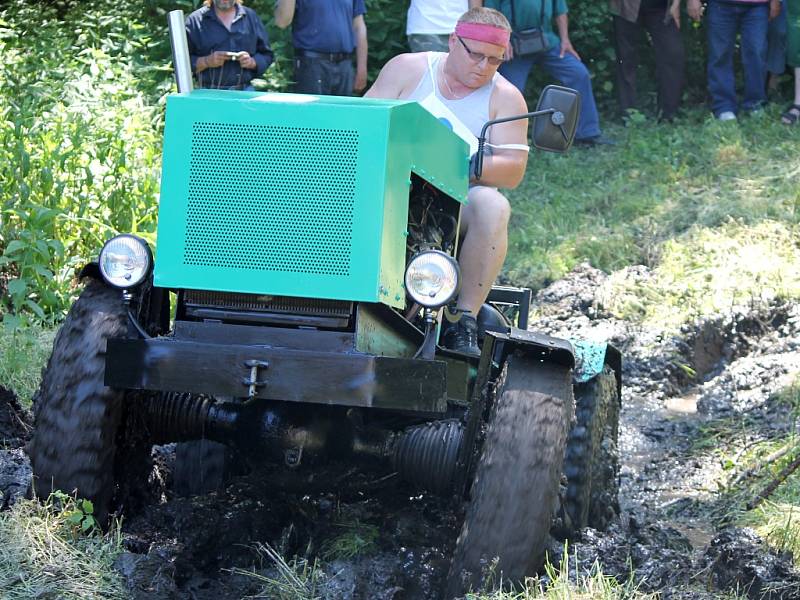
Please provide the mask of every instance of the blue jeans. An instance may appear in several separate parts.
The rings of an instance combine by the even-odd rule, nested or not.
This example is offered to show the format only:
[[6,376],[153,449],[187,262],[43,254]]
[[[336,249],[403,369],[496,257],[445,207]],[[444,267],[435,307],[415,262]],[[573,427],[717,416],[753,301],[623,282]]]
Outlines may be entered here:
[[561,44],[537,55],[513,59],[500,65],[499,72],[523,93],[528,76],[534,65],[540,66],[552,77],[558,80],[564,85],[578,91],[581,97],[581,110],[577,126],[576,139],[582,139],[594,137],[601,134],[597,109],[592,89],[590,74],[583,63],[570,54],[565,54],[563,58],[559,58]]
[[755,110],[766,102],[765,84],[766,76],[768,13],[768,4],[737,4],[711,0],[708,5],[707,23],[708,43],[708,85],[713,113],[717,116],[726,111],[737,112],[737,101],[735,89],[734,64],[734,55],[737,31],[741,34],[741,57],[744,74],[744,93],[742,104],[743,110]]

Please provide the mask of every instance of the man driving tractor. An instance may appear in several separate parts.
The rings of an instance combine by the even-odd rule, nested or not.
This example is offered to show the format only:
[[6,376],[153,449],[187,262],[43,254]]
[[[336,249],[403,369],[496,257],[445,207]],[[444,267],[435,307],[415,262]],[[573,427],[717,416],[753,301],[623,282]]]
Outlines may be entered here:
[[510,215],[510,203],[496,188],[515,188],[524,176],[529,148],[527,144],[527,120],[518,120],[495,125],[489,129],[481,179],[475,177],[475,141],[486,121],[529,112],[524,99],[518,89],[496,72],[505,58],[511,27],[507,20],[498,10],[476,7],[463,14],[449,38],[449,53],[429,52],[401,54],[393,58],[383,67],[375,83],[366,93],[367,97],[416,100],[470,143],[472,154],[468,203],[462,210],[460,232],[462,238],[459,259],[462,281],[456,309],[462,316],[456,323],[446,323],[442,343],[450,349],[475,355],[479,354],[476,317],[502,267],[507,252],[507,228]]

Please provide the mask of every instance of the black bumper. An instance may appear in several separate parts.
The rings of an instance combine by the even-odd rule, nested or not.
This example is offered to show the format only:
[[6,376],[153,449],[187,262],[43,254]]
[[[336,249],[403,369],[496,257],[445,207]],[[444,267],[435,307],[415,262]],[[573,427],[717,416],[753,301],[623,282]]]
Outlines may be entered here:
[[105,384],[114,388],[200,393],[216,396],[246,397],[250,388],[251,360],[269,365],[258,370],[257,378],[261,384],[255,388],[255,397],[283,401],[387,409],[420,413],[444,413],[447,405],[447,375],[445,362],[376,356],[353,352],[301,350],[251,345],[225,344],[178,340],[172,338],[110,339],[107,346]]

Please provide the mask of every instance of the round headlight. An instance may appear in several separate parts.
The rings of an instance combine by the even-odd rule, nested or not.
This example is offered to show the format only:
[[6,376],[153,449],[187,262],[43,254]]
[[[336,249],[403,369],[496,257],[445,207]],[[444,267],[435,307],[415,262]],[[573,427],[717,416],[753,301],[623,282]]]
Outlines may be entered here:
[[460,275],[457,262],[450,256],[441,251],[433,250],[428,250],[419,253],[412,258],[408,265],[405,276],[405,284],[406,290],[413,300],[424,307],[432,308],[441,306],[448,303],[458,293]]
[[110,285],[120,288],[129,288],[140,284],[148,275],[153,262],[152,254],[148,245],[145,241],[133,235],[124,234],[115,237],[106,242],[99,255],[99,265],[102,276]]

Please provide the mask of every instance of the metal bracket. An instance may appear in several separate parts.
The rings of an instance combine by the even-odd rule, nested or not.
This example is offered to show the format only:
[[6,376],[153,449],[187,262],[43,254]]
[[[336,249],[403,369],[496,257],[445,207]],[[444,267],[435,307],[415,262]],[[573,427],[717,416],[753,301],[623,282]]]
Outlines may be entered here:
[[258,373],[259,369],[267,369],[270,364],[266,361],[251,359],[244,361],[244,366],[250,369],[249,378],[245,376],[242,380],[242,384],[248,386],[248,396],[251,400],[255,398],[257,391],[257,389],[266,385],[267,381],[258,379]]

